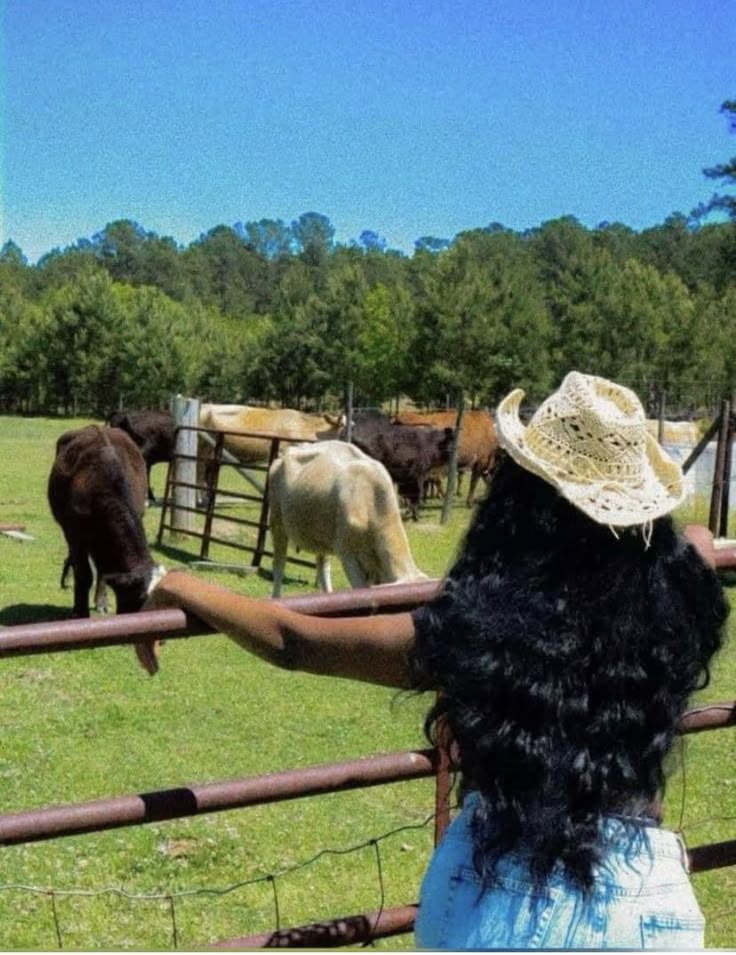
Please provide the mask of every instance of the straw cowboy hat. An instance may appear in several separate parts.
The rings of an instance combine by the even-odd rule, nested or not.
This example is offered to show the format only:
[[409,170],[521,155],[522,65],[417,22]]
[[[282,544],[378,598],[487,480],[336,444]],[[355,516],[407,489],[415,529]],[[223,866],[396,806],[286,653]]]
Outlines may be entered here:
[[685,495],[681,467],[670,458],[646,429],[644,410],[637,396],[630,389],[596,376],[571,371],[560,387],[540,405],[526,427],[518,417],[524,390],[513,390],[498,406],[496,424],[500,444],[519,465],[537,475],[557,489],[561,495],[595,521],[613,527],[642,525],[674,509]]

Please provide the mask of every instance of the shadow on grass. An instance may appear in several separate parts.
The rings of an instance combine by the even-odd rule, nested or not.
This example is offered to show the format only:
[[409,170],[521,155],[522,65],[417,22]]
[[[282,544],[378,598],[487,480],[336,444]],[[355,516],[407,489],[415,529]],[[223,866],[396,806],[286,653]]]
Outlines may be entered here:
[[8,626],[72,618],[72,609],[68,607],[61,607],[57,605],[41,604],[30,604],[22,603],[13,605],[0,609],[0,626]]
[[182,563],[189,564],[201,560],[198,554],[195,554],[170,544],[163,543],[151,545],[151,550],[168,558]]

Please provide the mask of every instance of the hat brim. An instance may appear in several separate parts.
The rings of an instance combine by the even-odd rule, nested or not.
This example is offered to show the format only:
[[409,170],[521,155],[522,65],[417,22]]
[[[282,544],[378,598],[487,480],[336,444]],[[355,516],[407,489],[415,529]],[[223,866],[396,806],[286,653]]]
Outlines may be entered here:
[[621,482],[581,480],[577,479],[554,462],[545,459],[532,451],[525,441],[526,427],[519,417],[519,409],[525,393],[522,389],[515,389],[500,402],[496,415],[496,429],[500,445],[521,467],[535,474],[557,489],[561,495],[596,522],[612,526],[626,526],[639,525],[668,513],[680,504],[685,494],[684,482],[680,466],[672,460],[651,435],[645,434],[646,456],[641,484],[635,486]]

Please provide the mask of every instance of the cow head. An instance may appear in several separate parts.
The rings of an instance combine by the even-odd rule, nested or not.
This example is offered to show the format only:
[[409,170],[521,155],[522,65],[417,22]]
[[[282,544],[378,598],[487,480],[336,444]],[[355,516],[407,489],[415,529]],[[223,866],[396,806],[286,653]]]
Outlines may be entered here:
[[117,613],[134,613],[141,609],[151,589],[165,572],[163,568],[155,565],[152,560],[146,560],[126,572],[114,573],[104,575],[104,580],[113,590],[116,596]]
[[122,428],[124,431],[129,425],[129,421],[128,416],[125,412],[117,411],[111,413],[106,419],[106,424],[112,427]]

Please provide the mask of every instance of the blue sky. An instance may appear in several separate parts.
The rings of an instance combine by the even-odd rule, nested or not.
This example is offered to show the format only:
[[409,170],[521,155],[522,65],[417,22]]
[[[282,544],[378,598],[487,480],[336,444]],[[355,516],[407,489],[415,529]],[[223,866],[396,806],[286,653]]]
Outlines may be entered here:
[[495,221],[517,230],[563,215],[574,215],[587,226],[617,220],[637,229],[662,222],[673,211],[687,212],[714,190],[701,169],[731,158],[736,142],[718,108],[723,100],[736,97],[736,18],[733,0],[455,0],[370,0],[2,0],[2,241],[12,237],[32,260],[124,217],[185,244],[213,226],[270,217],[291,221],[307,210],[326,214],[344,243],[370,228],[409,253],[419,235],[446,236]]

